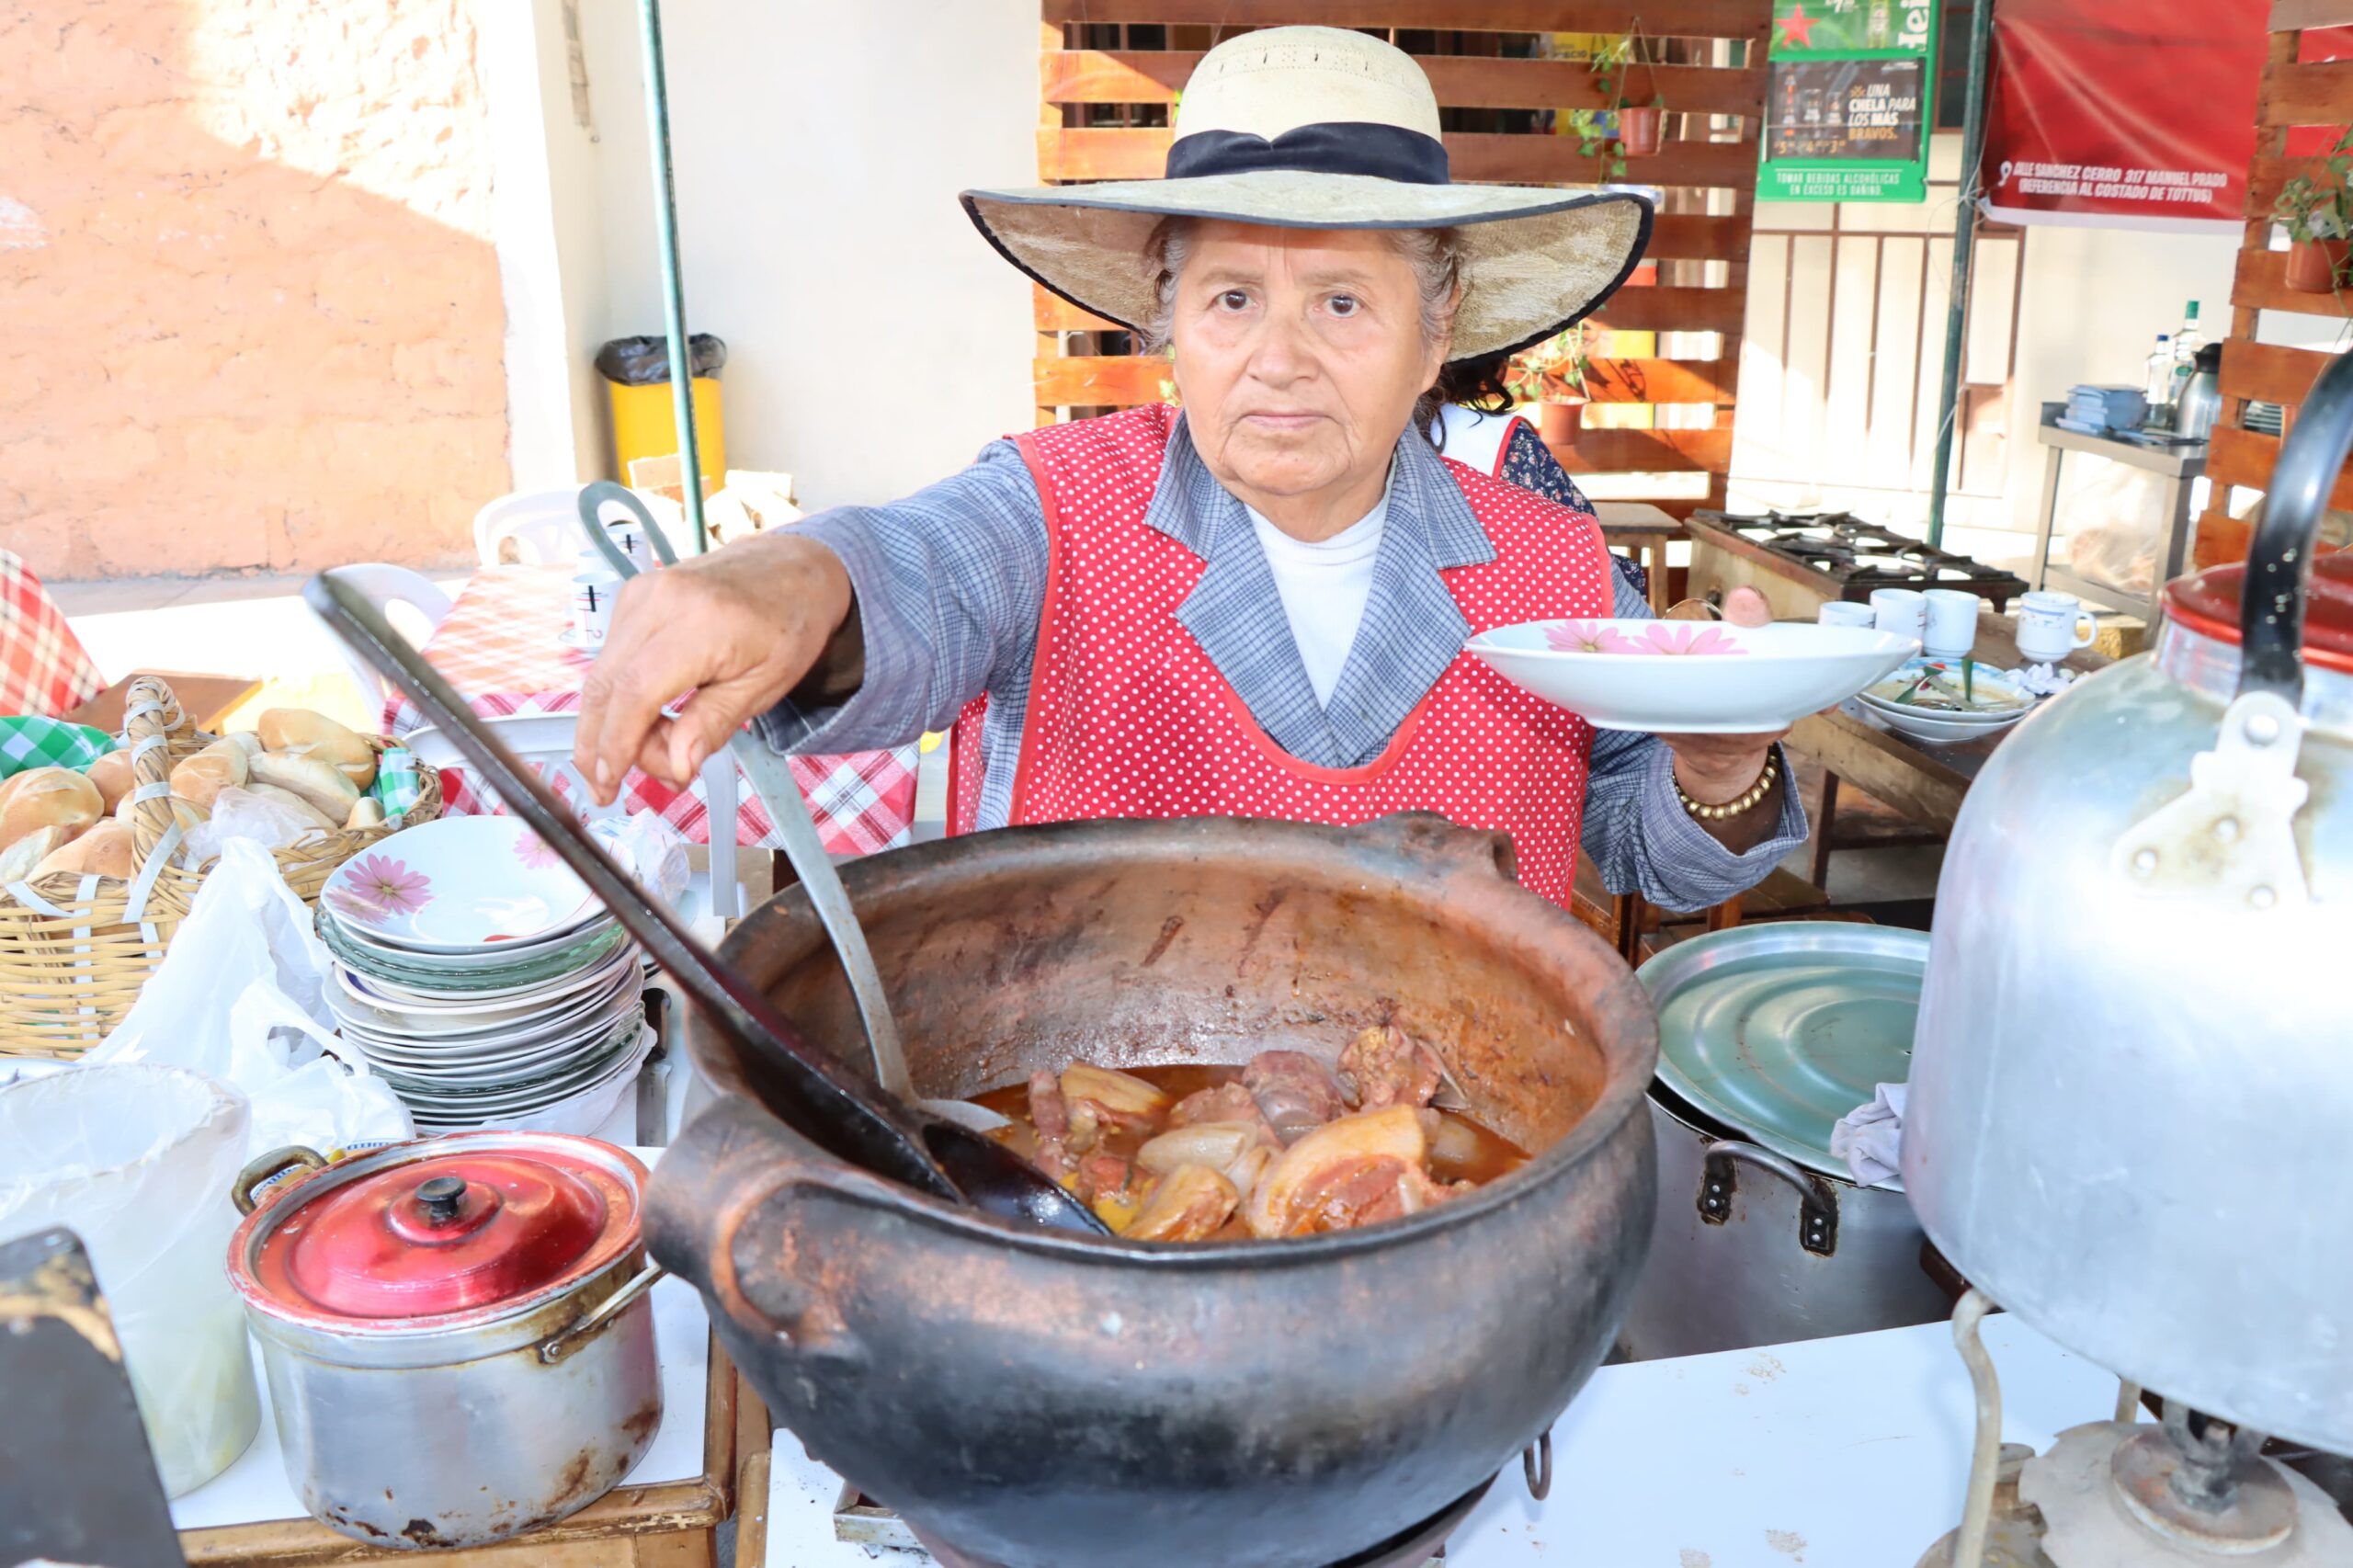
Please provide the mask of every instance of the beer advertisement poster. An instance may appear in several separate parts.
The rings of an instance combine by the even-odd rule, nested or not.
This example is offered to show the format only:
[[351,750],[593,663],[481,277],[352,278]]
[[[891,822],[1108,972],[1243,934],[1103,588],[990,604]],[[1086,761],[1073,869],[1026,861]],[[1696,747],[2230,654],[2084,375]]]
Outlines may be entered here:
[[1933,126],[1935,6],[1923,0],[1776,0],[1768,53],[1769,77],[1758,200],[1918,202],[1925,200],[1927,140]]

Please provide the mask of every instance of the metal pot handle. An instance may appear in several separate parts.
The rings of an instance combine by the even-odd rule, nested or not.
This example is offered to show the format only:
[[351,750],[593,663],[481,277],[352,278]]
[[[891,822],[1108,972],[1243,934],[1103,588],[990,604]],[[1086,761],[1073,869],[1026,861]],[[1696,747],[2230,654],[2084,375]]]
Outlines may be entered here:
[[2264,691],[2283,698],[2292,713],[2301,710],[2303,674],[2301,654],[2309,580],[2319,527],[2337,477],[2353,448],[2353,351],[2336,357],[2315,381],[2277,459],[2263,514],[2251,540],[2241,608],[2242,663],[2238,697]]
[[240,1170],[232,1187],[232,1199],[241,1214],[250,1214],[257,1206],[256,1189],[286,1172],[298,1168],[312,1171],[325,1168],[330,1162],[317,1152],[305,1146],[284,1146],[257,1156]]
[[1790,1185],[1799,1194],[1801,1208],[1799,1243],[1805,1251],[1824,1256],[1834,1256],[1837,1243],[1839,1207],[1836,1191],[1817,1176],[1781,1155],[1749,1142],[1719,1139],[1705,1144],[1698,1207],[1704,1222],[1722,1225],[1729,1219],[1736,1180],[1734,1162],[1745,1161]]
[[542,1364],[556,1365],[585,1345],[598,1330],[642,1295],[668,1272],[661,1265],[648,1261],[638,1272],[590,1312],[538,1346],[538,1356]]

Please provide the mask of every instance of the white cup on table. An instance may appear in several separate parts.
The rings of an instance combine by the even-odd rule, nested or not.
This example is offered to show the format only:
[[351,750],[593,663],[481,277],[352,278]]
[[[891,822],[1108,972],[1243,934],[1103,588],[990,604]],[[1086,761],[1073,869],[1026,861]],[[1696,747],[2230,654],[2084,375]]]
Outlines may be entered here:
[[2074,596],[2053,591],[2029,592],[2020,599],[2016,639],[2020,654],[2029,664],[2055,664],[2075,651],[2089,646],[2097,636],[2097,623]]
[[1927,615],[1927,597],[1921,591],[1900,588],[1882,588],[1871,592],[1870,602],[1878,629],[1919,642],[1925,642]]
[[1827,626],[1870,627],[1876,625],[1876,613],[1870,605],[1856,601],[1830,600],[1819,605],[1817,616],[1818,624]]
[[1973,593],[1946,589],[1932,589],[1925,592],[1926,630],[1922,640],[1924,653],[1932,657],[1948,659],[1965,658],[1972,652],[1977,635],[1981,597]]
[[583,647],[600,648],[610,630],[614,603],[622,584],[618,576],[608,571],[581,573],[572,578],[571,624],[574,642]]

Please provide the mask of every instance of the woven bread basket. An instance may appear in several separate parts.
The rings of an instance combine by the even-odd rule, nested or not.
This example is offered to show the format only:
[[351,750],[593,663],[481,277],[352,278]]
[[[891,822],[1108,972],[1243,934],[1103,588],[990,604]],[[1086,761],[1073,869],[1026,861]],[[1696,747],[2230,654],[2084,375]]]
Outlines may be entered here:
[[[190,909],[210,864],[192,869],[176,863],[179,839],[167,799],[149,798],[130,805],[134,871],[131,881],[66,873],[0,889],[0,1055],[75,1058],[103,1040],[132,1006]],[[194,727],[165,683],[149,676],[134,682],[128,696],[123,742],[131,751],[136,790],[164,795],[172,766],[216,739]],[[419,798],[396,824],[315,835],[274,855],[281,872],[296,895],[312,903],[337,866],[397,830],[438,816],[442,801],[438,772],[419,763]],[[398,743],[370,737],[379,753]]]

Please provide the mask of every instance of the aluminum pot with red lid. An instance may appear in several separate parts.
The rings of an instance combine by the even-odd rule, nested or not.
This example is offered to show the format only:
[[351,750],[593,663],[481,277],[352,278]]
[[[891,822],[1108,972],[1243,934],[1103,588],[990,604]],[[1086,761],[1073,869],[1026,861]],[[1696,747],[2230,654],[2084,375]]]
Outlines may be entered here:
[[[483,1545],[569,1516],[616,1485],[649,1447],[663,1414],[649,1289],[661,1271],[648,1263],[640,1227],[646,1168],[630,1153],[591,1139],[549,1134],[480,1132],[421,1139],[330,1165],[308,1149],[284,1149],[256,1159],[240,1176],[234,1196],[247,1216],[232,1239],[227,1269],[262,1350],[285,1470],[308,1512],[335,1529],[381,1547],[415,1549]],[[273,1176],[309,1167],[256,1195]]]

